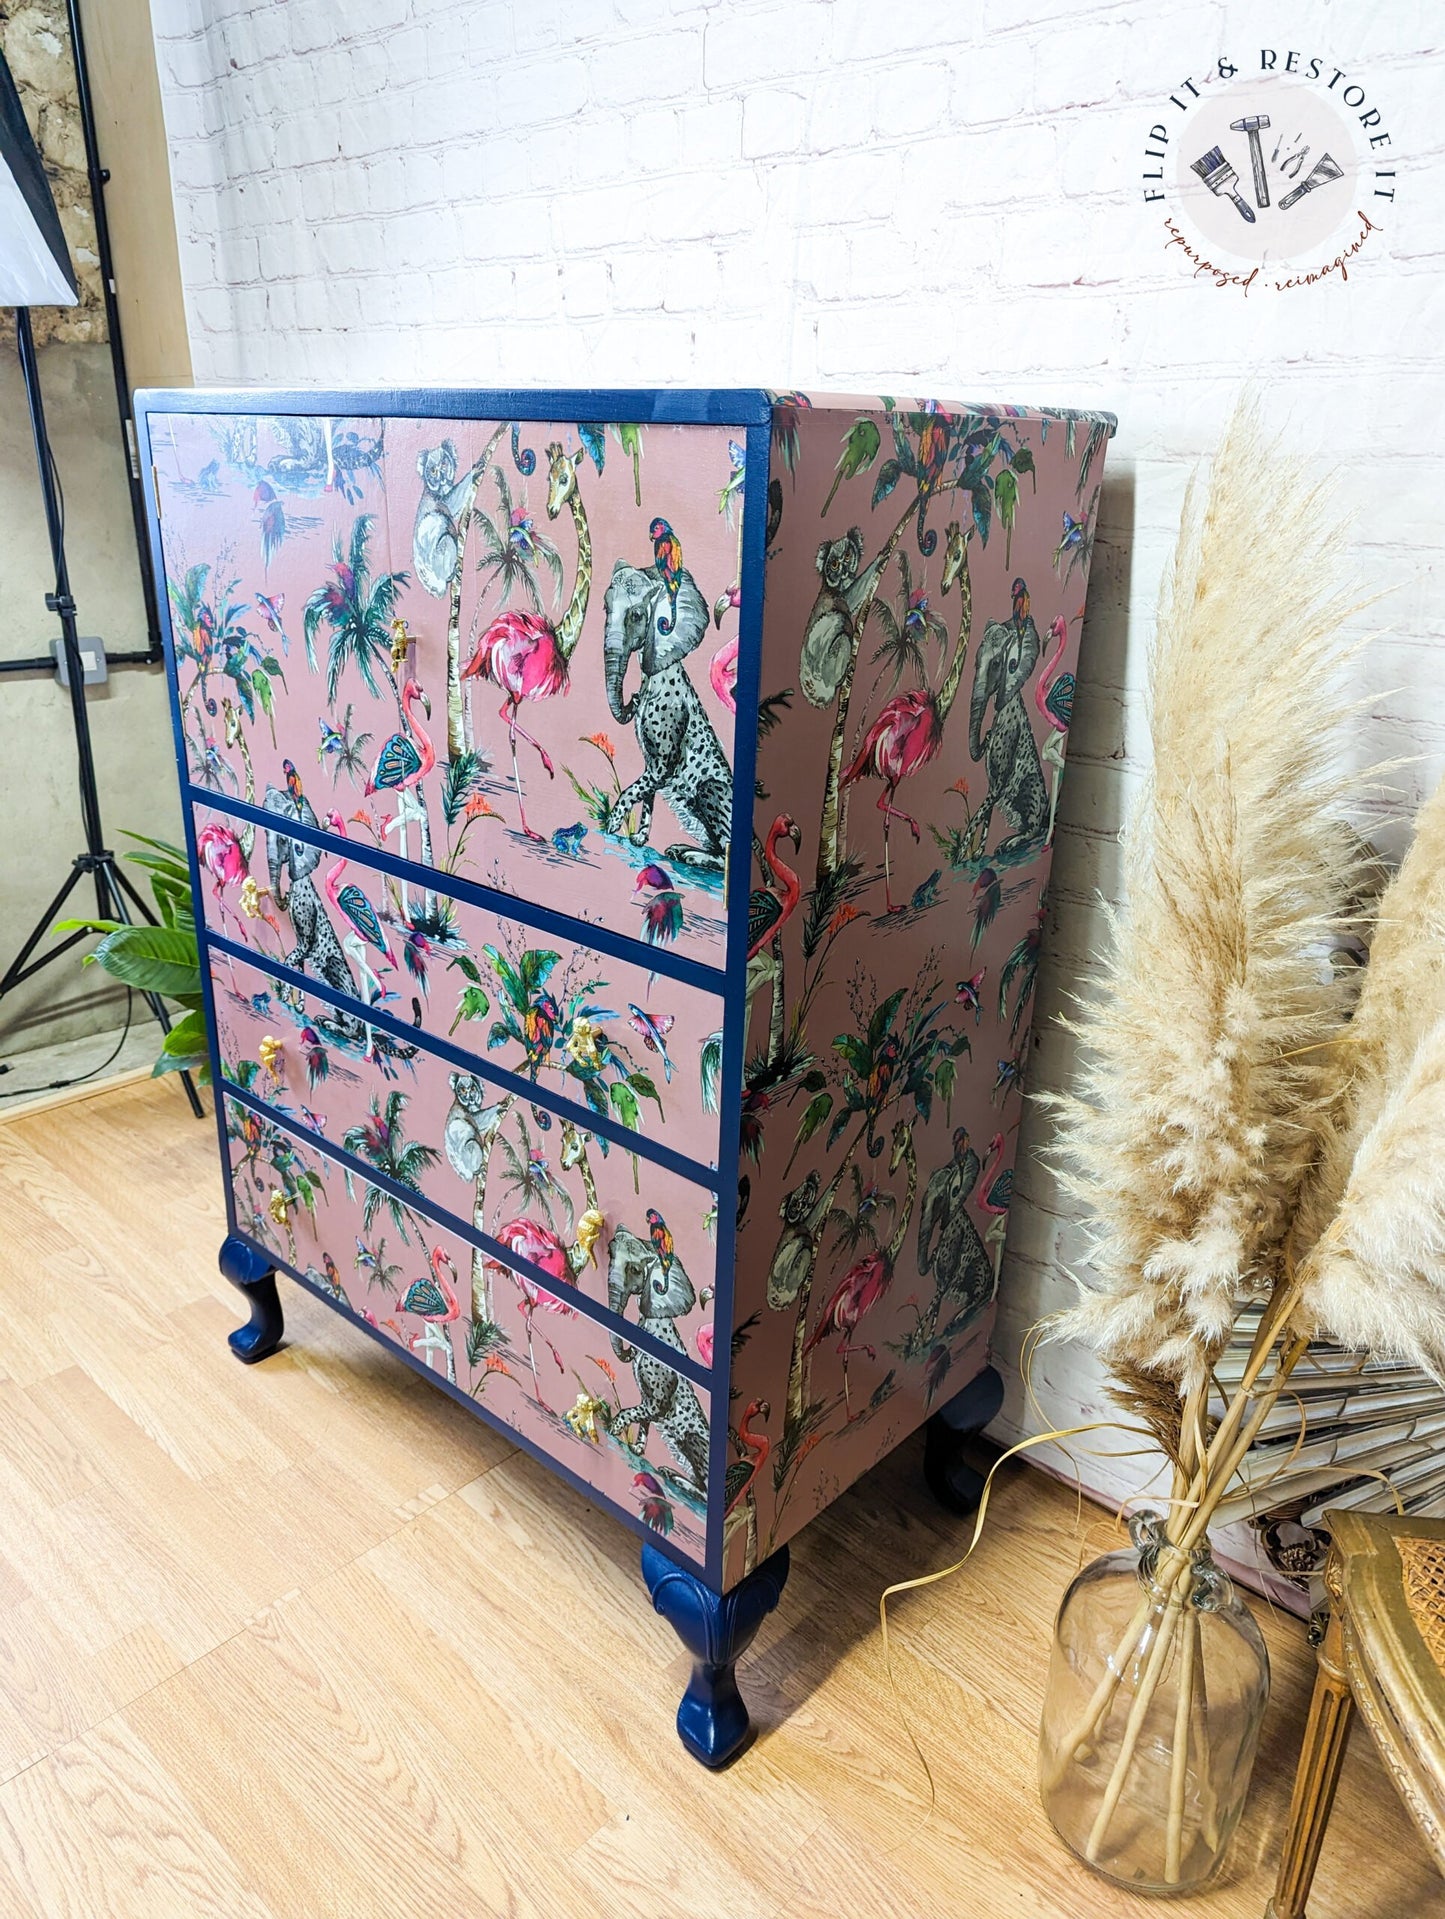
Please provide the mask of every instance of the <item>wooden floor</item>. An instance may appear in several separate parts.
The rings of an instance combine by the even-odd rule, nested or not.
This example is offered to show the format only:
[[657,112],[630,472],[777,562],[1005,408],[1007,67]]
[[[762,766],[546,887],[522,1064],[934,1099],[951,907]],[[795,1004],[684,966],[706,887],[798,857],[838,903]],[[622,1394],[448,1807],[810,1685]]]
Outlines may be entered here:
[[[929,1506],[909,1444],[795,1542],[792,1584],[747,1663],[744,1681],[762,1736],[737,1767],[710,1778],[681,1752],[671,1724],[686,1662],[640,1590],[634,1538],[297,1289],[283,1284],[289,1344],[256,1370],[242,1371],[223,1342],[238,1313],[214,1266],[222,1225],[213,1127],[192,1122],[174,1085],[145,1083],[0,1126],[0,1915],[76,1919],[496,1919],[1102,1919],[1143,1909],[1073,1865],[1045,1826],[1034,1791],[1034,1738],[1051,1615],[1063,1585],[1100,1530],[1056,1484],[1021,1468],[1000,1483],[983,1546],[963,1574],[898,1606],[899,1686],[939,1787],[935,1810],[890,1698],[876,1629],[879,1587],[957,1556],[964,1530]],[[1417,1919],[1445,1914],[1443,1891],[1367,1740],[1357,1732],[1310,1919]],[[1173,1911],[1260,1919],[1306,1697],[1309,1660],[1295,1622],[1266,1620],[1276,1684],[1250,1808],[1224,1884]]]

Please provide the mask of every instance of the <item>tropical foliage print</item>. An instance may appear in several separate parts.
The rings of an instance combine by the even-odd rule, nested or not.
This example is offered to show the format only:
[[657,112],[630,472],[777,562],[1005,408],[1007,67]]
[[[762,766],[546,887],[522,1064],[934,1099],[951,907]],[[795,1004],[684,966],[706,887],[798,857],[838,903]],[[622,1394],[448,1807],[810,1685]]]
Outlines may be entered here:
[[[227,1079],[277,1115],[274,1139],[236,1102],[236,1198],[246,1230],[463,1389],[510,1405],[586,1478],[601,1475],[638,1521],[694,1551],[707,1481],[706,1410],[690,1382],[664,1421],[640,1349],[597,1333],[578,1298],[611,1304],[658,1339],[707,1376],[719,1237],[734,1261],[723,1523],[729,1584],[966,1381],[981,1358],[1001,1258],[1078,643],[1111,423],[1103,416],[892,399],[845,407],[775,395],[767,497],[751,501],[740,429],[613,424],[187,416],[152,423],[185,755],[197,807],[197,847]],[[724,1083],[725,1007],[682,963],[724,967],[731,845],[744,527],[758,513],[767,555],[741,1088]],[[427,1207],[440,1205],[487,1242],[439,1251]],[[464,1048],[477,1072],[452,1072],[431,1042]],[[345,1168],[306,1147],[314,1138],[351,1155]]]
[[959,1390],[980,1362],[1012,1190],[1012,1158],[1059,785],[1075,680],[1064,664],[1078,636],[1108,419],[885,401],[852,419],[789,394],[775,402],[769,600],[765,632],[738,1221],[739,1311],[758,1306],[731,1376],[728,1579],[770,1551],[921,1417]]
[[[166,460],[166,561],[181,688],[181,719],[193,781],[218,793],[611,926],[613,930],[721,965],[725,946],[722,888],[731,833],[731,763],[742,494],[742,448],[721,428],[690,429],[717,465],[719,484],[678,498],[679,443],[657,449],[669,429],[565,423],[487,428],[481,423],[197,418],[160,421],[157,442]],[[410,949],[446,946],[451,928],[434,895],[422,889],[386,927]],[[316,730],[311,744],[278,748],[273,717],[278,699]],[[258,714],[267,721],[266,754],[255,751]],[[661,728],[674,744],[660,757]]]
[[[694,1471],[696,1448],[674,1450],[662,1425],[648,1423],[649,1395],[638,1390],[629,1348],[566,1303],[566,1281],[549,1290],[498,1260],[487,1260],[480,1298],[475,1273],[468,1289],[469,1249],[429,1220],[403,1207],[401,1233],[386,1194],[233,1099],[225,1103],[237,1208],[248,1233],[326,1296],[584,1477],[692,1558],[702,1559],[704,1496]],[[518,1308],[498,1324],[487,1308],[504,1290],[517,1296]],[[679,1379],[678,1391],[691,1395],[702,1436],[706,1435],[706,1396]],[[395,1155],[396,1143],[376,1140],[379,1162]]]

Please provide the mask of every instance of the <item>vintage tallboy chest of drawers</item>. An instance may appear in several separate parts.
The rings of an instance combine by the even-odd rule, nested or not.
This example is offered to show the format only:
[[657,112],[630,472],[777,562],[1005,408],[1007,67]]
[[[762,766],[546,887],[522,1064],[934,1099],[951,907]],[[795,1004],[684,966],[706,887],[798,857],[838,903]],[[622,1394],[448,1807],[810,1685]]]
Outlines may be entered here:
[[276,1269],[312,1289],[641,1533],[648,1587],[698,1658],[679,1729],[709,1764],[730,1756],[748,1729],[731,1664],[781,1590],[788,1538],[887,1450],[971,1384],[979,1421],[993,1410],[985,1352],[1007,1211],[1053,827],[1110,417],[1016,408],[742,392],[194,392],[139,395],[158,566],[167,584],[176,739],[198,901],[230,1224],[221,1266],[252,1302],[235,1350],[257,1360],[281,1340]]

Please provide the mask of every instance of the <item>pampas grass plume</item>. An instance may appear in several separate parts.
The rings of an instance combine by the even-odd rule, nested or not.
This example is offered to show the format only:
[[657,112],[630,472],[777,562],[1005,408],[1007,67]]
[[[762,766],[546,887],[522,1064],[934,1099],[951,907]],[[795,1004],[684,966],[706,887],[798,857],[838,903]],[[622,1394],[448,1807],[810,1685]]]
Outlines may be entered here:
[[1302,1270],[1303,1293],[1295,1322],[1316,1337],[1425,1370],[1445,1384],[1445,1090],[1445,1017],[1422,1034],[1402,1080],[1386,1097],[1357,1149],[1337,1214]]
[[1111,941],[1100,986],[1069,1023],[1085,1047],[1077,1091],[1053,1098],[1063,1183],[1093,1224],[1093,1287],[1076,1308],[1057,1317],[1048,1336],[1083,1338],[1109,1365],[1195,1389],[1231,1333],[1241,1291],[1266,1289],[1276,1276],[1302,1188],[1324,1138],[1339,1129],[1345,1070],[1334,1046],[1349,1011],[1350,991],[1320,960],[1348,917],[1359,879],[1359,843],[1346,822],[1344,669],[1353,650],[1344,623],[1361,603],[1341,589],[1334,524],[1324,493],[1262,437],[1251,407],[1236,412],[1205,488],[1192,484],[1162,600],[1150,671],[1153,771],[1125,835],[1126,909],[1109,917]]

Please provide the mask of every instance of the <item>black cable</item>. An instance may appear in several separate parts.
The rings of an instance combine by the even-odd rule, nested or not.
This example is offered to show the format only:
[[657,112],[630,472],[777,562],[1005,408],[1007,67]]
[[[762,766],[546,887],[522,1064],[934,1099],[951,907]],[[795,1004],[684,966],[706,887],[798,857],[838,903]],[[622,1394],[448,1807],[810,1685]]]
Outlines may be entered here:
[[[0,1099],[27,1097],[53,1090],[60,1090],[82,1084],[98,1076],[118,1057],[131,1030],[133,1009],[134,989],[127,987],[127,1009],[124,1024],[117,1043],[108,1057],[94,1068],[84,1074],[36,1086],[0,1091]],[[14,1068],[8,1064],[0,1065],[0,1072],[9,1072]]]
[[59,470],[54,457],[53,448],[47,440],[46,453],[56,497],[58,516],[59,538],[63,547],[65,528],[65,508],[64,495]]

